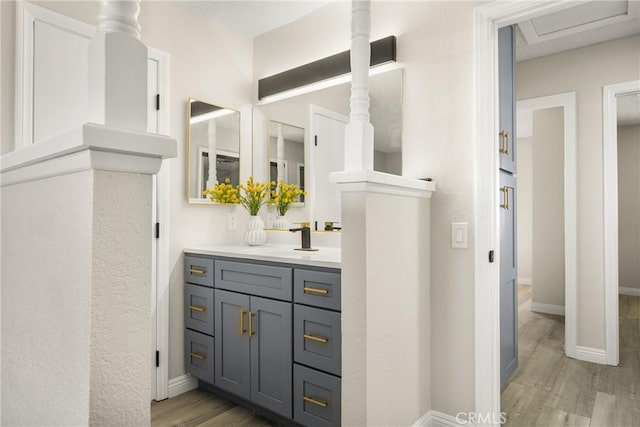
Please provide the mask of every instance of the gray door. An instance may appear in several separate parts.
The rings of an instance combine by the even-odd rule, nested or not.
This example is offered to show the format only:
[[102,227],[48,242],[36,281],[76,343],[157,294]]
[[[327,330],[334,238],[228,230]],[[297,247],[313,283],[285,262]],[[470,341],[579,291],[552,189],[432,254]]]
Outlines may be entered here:
[[518,318],[517,289],[517,251],[516,228],[516,180],[514,176],[504,171],[500,171],[500,234],[501,238],[500,247],[500,356],[501,386],[505,385],[518,366]]
[[248,325],[249,317],[250,297],[246,295],[215,289],[215,304],[215,382],[216,386],[242,397],[249,399],[250,395],[250,352],[249,329]]
[[516,172],[516,155],[515,151],[516,147],[515,140],[516,133],[515,124],[515,110],[516,106],[515,97],[515,54],[514,29],[511,26],[498,29],[498,35],[499,51],[498,55],[499,69],[499,123],[500,129],[499,133],[500,169],[514,173]]
[[251,297],[252,326],[251,349],[251,401],[287,418],[292,418],[292,304],[258,297]]

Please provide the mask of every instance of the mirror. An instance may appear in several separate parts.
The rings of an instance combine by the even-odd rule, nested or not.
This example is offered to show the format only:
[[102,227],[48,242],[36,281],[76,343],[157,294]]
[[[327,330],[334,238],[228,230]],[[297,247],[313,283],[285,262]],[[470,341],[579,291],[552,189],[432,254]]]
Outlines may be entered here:
[[[276,123],[288,123],[304,132],[305,180],[307,194],[304,208],[292,211],[290,222],[312,221],[312,228],[324,229],[324,221],[339,222],[341,213],[340,195],[335,184],[329,182],[329,173],[343,170],[344,144],[344,127],[348,121],[350,107],[351,83],[347,82],[273,102],[265,101],[254,109],[254,175],[275,181],[274,176],[278,174],[277,159],[277,146],[273,142]],[[403,69],[398,68],[370,76],[369,85],[370,107],[370,119],[374,129],[374,170],[397,175],[402,174],[402,85]],[[268,135],[270,141],[262,141],[260,135]],[[291,166],[287,161],[288,175],[292,176]],[[269,129],[263,133],[264,126]]]
[[189,97],[187,111],[188,147],[188,198],[190,203],[211,203],[202,194],[205,189],[213,186],[216,181],[221,182],[228,178],[234,186],[240,182],[240,112]]
[[[297,184],[300,189],[304,191],[305,181],[304,141],[305,133],[304,128],[299,127],[276,121],[269,121],[269,128],[268,152],[269,166],[269,173],[270,181],[278,183],[282,180],[287,184]],[[304,204],[304,195],[301,195],[299,200]]]

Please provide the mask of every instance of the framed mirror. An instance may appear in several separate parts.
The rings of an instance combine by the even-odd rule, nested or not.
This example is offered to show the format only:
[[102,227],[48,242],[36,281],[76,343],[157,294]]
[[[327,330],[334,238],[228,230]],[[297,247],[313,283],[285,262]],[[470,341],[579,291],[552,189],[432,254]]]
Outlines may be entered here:
[[240,115],[238,111],[193,98],[189,98],[187,112],[187,126],[188,166],[187,170],[188,194],[188,202],[193,203],[211,203],[203,195],[203,191],[207,188],[211,188],[216,182],[222,182],[229,178],[232,185],[237,185],[240,180]]
[[[266,101],[254,108],[253,119],[254,136],[253,153],[254,176],[276,181],[278,170],[277,144],[273,144],[277,124],[293,123],[304,133],[305,179],[305,189],[308,193],[305,198],[304,209],[299,209],[289,214],[290,222],[310,221],[313,227],[323,231],[325,222],[341,222],[341,199],[336,185],[330,182],[329,175],[334,171],[341,171],[344,167],[344,130],[350,110],[351,82],[346,82],[272,102]],[[395,68],[369,76],[370,119],[374,129],[374,170],[397,175],[402,175],[402,116],[403,68]],[[284,165],[290,177],[292,166],[288,161]],[[268,136],[264,142],[262,135]],[[284,156],[286,161],[286,143]]]
[[[283,181],[287,184],[297,184],[300,189],[304,191],[305,185],[305,132],[304,128],[276,121],[270,121],[268,127],[268,159],[269,181],[277,183]],[[304,196],[301,196],[301,203],[304,203]]]

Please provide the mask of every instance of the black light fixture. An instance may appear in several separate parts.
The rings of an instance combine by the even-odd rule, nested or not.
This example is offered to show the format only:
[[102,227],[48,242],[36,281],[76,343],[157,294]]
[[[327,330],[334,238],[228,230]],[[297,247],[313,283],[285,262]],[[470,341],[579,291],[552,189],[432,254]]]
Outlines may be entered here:
[[[342,52],[280,73],[258,80],[258,99],[261,100],[266,97],[311,84],[343,75],[350,73],[350,50]],[[389,36],[371,43],[371,54],[370,67],[396,61],[396,36]]]

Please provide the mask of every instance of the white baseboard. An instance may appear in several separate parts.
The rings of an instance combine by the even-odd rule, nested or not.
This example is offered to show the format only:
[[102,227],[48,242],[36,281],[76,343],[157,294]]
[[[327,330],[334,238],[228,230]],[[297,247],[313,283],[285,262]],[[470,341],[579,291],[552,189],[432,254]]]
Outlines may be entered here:
[[531,286],[532,284],[532,278],[526,277],[518,277],[518,284],[521,285],[527,285]]
[[640,296],[640,288],[624,287],[620,286],[619,289],[619,294],[621,295],[636,296]]
[[464,425],[457,422],[455,417],[438,411],[430,410],[414,423],[412,427],[459,427]]
[[168,387],[168,397],[172,398],[181,394],[185,393],[198,387],[198,380],[190,375],[186,374],[179,377],[174,378],[169,380]]
[[550,314],[565,316],[565,307],[563,306],[547,304],[537,303],[531,302],[531,311],[536,312]]
[[590,362],[600,364],[606,364],[606,351],[601,349],[597,349],[579,346],[576,346],[576,359]]

